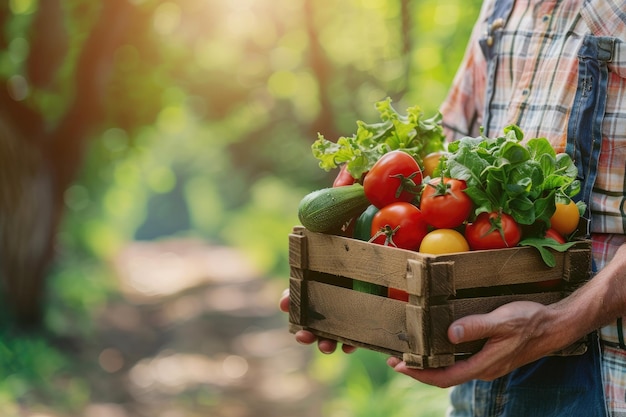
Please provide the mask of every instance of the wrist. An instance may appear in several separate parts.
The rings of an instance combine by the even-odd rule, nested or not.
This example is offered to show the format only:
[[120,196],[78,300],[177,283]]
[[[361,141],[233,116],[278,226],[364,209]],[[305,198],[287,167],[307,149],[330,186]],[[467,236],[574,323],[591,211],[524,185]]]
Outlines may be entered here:
[[626,316],[626,245],[622,245],[611,262],[586,284],[562,300],[548,307],[548,317],[545,321],[545,325],[552,327],[566,346],[578,340],[589,333],[613,322],[619,317]]

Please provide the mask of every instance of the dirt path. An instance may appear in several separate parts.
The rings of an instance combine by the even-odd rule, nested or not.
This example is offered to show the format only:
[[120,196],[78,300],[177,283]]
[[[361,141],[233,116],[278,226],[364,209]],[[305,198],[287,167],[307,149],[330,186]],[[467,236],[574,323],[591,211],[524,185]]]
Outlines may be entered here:
[[121,290],[119,299],[112,301],[100,315],[97,322],[97,338],[93,342],[92,404],[84,411],[86,417],[320,417],[324,397],[324,389],[303,372],[311,350],[296,344],[287,330],[287,316],[277,311],[277,299],[287,281],[264,279],[255,272],[242,255],[234,250],[210,246],[203,242],[188,240],[172,240],[159,243],[136,243],[128,247],[119,257],[116,264]]

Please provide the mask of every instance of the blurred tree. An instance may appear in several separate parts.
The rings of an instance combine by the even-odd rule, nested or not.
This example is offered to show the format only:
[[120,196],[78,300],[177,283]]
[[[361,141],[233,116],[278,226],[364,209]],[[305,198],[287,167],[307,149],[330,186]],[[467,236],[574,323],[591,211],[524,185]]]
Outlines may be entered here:
[[374,102],[390,96],[399,110],[418,103],[427,114],[436,111],[460,59],[480,1],[448,0],[353,0],[337,3],[331,0],[108,0],[100,3],[86,0],[11,0],[0,5],[0,79],[4,88],[0,89],[0,268],[7,305],[21,322],[39,323],[42,314],[45,276],[59,246],[55,243],[62,227],[63,244],[76,252],[99,257],[110,255],[116,242],[193,232],[226,244],[245,245],[261,252],[269,268],[286,268],[284,237],[295,218],[295,206],[304,191],[327,184],[334,173],[321,172],[309,150],[319,131],[330,139],[354,133],[356,119],[374,121]]
[[[96,9],[81,4],[82,11],[97,12],[97,17],[81,45],[71,45],[67,28],[64,6],[60,0],[46,0],[37,4],[33,2],[5,2],[0,7],[0,23],[5,30],[0,39],[2,48],[21,56],[12,60],[15,65],[3,68],[3,82],[4,88],[0,89],[0,186],[2,190],[0,201],[0,270],[4,284],[4,290],[9,309],[21,324],[38,324],[42,316],[44,279],[53,257],[55,239],[64,210],[64,192],[74,179],[80,167],[86,141],[106,119],[105,97],[114,66],[114,55],[140,17],[136,9],[125,0],[112,0],[104,2]],[[56,105],[61,107],[50,112],[50,105],[38,103],[38,98],[48,93],[57,94]],[[21,23],[26,14],[33,19],[21,34],[15,27]],[[67,59],[70,54],[75,54],[75,60]],[[32,13],[20,7],[33,8]],[[68,70],[65,79],[59,75]]]

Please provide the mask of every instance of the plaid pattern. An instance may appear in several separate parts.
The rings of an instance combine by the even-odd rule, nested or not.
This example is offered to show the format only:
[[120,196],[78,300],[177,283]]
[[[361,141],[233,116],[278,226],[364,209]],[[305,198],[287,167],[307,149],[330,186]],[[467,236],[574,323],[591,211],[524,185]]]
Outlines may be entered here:
[[[464,58],[448,96],[440,109],[444,117],[444,127],[450,140],[464,136],[479,136],[481,126],[486,136],[498,136],[508,124],[517,124],[526,133],[526,138],[547,137],[558,152],[565,151],[569,118],[577,87],[579,59],[577,55],[586,34],[616,38],[614,52],[608,65],[609,73],[605,112],[602,124],[602,143],[596,178],[590,202],[594,262],[597,270],[605,266],[620,245],[625,243],[626,217],[626,0],[530,0],[516,1],[507,24],[502,28],[489,26],[487,22],[494,8],[494,0],[485,0]],[[607,348],[605,367],[609,405],[616,416],[626,415],[626,350]],[[498,31],[497,68],[489,66],[479,42],[487,37],[490,30]],[[626,328],[612,325],[601,329],[601,339],[618,345],[626,334]],[[495,71],[494,85],[488,85],[488,71]]]
[[604,384],[604,388],[607,405],[612,417],[626,417],[626,379],[624,376],[624,369],[626,369],[626,351],[622,349],[605,346],[602,347],[602,359]]

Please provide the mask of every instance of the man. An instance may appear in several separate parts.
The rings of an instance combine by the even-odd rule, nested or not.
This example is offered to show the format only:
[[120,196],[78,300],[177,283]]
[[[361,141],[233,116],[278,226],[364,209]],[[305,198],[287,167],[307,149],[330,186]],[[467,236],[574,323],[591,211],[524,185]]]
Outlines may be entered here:
[[[626,0],[485,0],[466,53],[449,94],[441,109],[448,138],[452,140],[464,136],[478,136],[482,126],[487,137],[498,136],[508,124],[518,124],[527,137],[547,137],[558,152],[567,151],[577,163],[582,187],[580,198],[587,202],[595,275],[589,283],[559,303],[545,306],[530,302],[510,303],[488,314],[464,317],[450,326],[447,337],[454,343],[487,338],[483,349],[467,360],[446,368],[420,370],[410,369],[398,358],[388,358],[388,364],[399,372],[426,383],[443,387],[453,386],[450,416],[626,416],[626,331],[620,318],[626,316],[626,94]],[[547,356],[598,329],[599,337],[583,356],[563,357]],[[335,350],[334,341],[320,340],[317,345],[324,353]],[[300,332],[295,338],[302,343],[312,343],[316,340],[309,332]],[[283,297],[280,308],[287,306]]]

